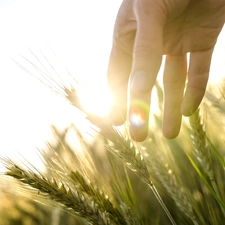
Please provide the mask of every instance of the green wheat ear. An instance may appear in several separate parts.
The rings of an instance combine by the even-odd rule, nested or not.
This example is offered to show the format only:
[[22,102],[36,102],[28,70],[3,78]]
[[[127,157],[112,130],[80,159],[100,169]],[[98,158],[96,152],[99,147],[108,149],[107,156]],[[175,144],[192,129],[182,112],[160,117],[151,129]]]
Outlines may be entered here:
[[[193,203],[190,199],[190,197],[188,194],[186,187],[183,186],[179,178],[176,173],[176,171],[173,171],[173,166],[175,162],[170,160],[171,156],[170,158],[166,153],[165,148],[164,151],[160,150],[162,144],[159,144],[155,145],[161,141],[156,138],[158,137],[153,137],[151,138],[156,140],[154,142],[149,139],[150,140],[148,141],[152,143],[151,147],[151,157],[148,157],[147,161],[148,160],[151,168],[157,178],[165,188],[167,191],[169,195],[173,199],[179,210],[181,210],[186,216],[192,220],[195,225],[198,225],[192,204]],[[148,147],[147,143],[146,145],[146,149]],[[166,150],[169,151],[169,149]]]
[[84,218],[92,224],[106,225],[115,224],[113,221],[111,221],[106,212],[99,210],[98,204],[94,201],[85,197],[83,193],[75,188],[71,189],[71,187],[63,181],[58,182],[53,177],[51,181],[41,174],[37,174],[32,171],[26,171],[21,168],[15,164],[11,161],[6,161],[8,170],[6,173],[6,175],[10,176],[20,181],[26,185],[37,190],[39,195],[40,193],[45,198],[53,200],[61,204],[63,208],[73,214]]
[[208,145],[204,129],[203,127],[204,125],[200,116],[200,110],[198,109],[190,118],[189,120],[192,128],[190,131],[191,132],[191,136],[190,134],[192,140],[194,151],[198,160],[204,171],[212,182],[214,181],[214,175],[212,169],[212,162],[210,146]]
[[[199,163],[201,168],[205,174],[206,175],[202,176],[207,178],[203,178],[207,184],[207,179],[209,179],[209,182],[208,187],[211,191],[212,194],[219,203],[225,217],[225,204],[221,199],[216,181],[215,180],[215,175],[213,170],[212,169],[212,159],[210,146],[207,139],[204,129],[204,125],[201,117],[200,116],[200,110],[198,109],[190,118],[189,120],[192,128],[190,134],[191,132],[191,137],[193,145],[195,156]],[[201,173],[200,171],[199,169],[199,173]]]

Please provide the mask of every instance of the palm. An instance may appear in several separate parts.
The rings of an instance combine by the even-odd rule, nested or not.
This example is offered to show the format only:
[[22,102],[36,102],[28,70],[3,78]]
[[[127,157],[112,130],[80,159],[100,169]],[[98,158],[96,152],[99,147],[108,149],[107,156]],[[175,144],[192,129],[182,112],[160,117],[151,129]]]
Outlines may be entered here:
[[[185,9],[179,9],[184,11],[178,16],[168,21],[167,22],[164,29],[164,35],[163,40],[164,46],[163,50],[164,54],[183,54],[187,52],[199,51],[208,49],[212,48],[215,44],[218,36],[223,26],[224,22],[224,16],[225,6],[224,1],[218,1],[221,3],[215,5],[216,1],[191,1]],[[169,13],[173,15],[173,11]]]

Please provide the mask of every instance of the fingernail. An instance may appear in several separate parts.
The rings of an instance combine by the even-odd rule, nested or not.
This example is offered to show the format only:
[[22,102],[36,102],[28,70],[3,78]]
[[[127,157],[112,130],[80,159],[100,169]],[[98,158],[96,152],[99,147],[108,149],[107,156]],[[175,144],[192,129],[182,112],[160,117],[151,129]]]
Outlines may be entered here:
[[145,92],[149,91],[150,88],[148,76],[146,72],[144,71],[137,71],[139,72],[135,72],[131,77],[130,86],[130,90],[133,92]]

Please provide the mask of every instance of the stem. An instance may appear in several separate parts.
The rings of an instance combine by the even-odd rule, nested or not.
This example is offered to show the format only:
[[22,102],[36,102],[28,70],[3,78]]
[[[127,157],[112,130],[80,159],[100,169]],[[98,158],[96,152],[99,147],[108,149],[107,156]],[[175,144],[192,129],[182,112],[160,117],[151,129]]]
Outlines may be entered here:
[[149,184],[148,184],[151,189],[153,192],[153,193],[161,206],[169,219],[172,225],[177,225],[169,211],[162,199],[160,195],[157,190],[152,181],[151,180]]

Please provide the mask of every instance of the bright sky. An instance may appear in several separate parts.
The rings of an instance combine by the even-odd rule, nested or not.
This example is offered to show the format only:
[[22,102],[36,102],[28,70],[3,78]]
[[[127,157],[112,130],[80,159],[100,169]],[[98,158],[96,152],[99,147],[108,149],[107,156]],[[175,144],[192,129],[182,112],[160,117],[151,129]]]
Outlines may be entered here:
[[[43,141],[50,136],[49,124],[54,123],[60,125],[71,122],[71,118],[74,118],[75,113],[67,104],[63,104],[63,101],[51,94],[48,89],[43,87],[38,81],[22,70],[14,63],[12,59],[17,61],[26,67],[28,64],[19,54],[29,59],[34,59],[28,48],[44,62],[44,57],[48,58],[59,73],[64,74],[67,69],[76,77],[89,95],[87,98],[92,98],[89,104],[99,97],[104,95],[98,93],[98,90],[104,90],[108,58],[111,46],[111,40],[113,27],[118,8],[122,0],[67,0],[63,1],[51,0],[41,0],[37,1],[29,0],[0,0],[0,95],[0,127],[1,147],[0,151],[10,156],[15,151],[25,154],[25,158],[32,158],[35,147],[40,146]],[[223,32],[218,42],[214,55],[211,72],[213,77],[220,77],[225,75],[225,32]],[[56,55],[54,57],[53,50]]]
[[[60,74],[66,73],[66,69],[79,80],[81,86],[85,87],[90,96],[94,96],[103,87],[105,87],[105,81],[108,58],[111,46],[111,40],[113,26],[116,14],[121,0],[64,0],[66,1],[44,0],[35,1],[27,0],[11,0],[4,1],[0,0],[0,101],[0,127],[1,147],[0,152],[10,156],[16,151],[22,153],[27,158],[33,158],[34,149],[50,137],[50,133],[49,124],[53,123],[60,125],[69,124],[76,114],[75,110],[62,100],[53,95],[49,90],[28,74],[23,71],[14,63],[12,59],[29,68],[29,64],[18,54],[20,54],[33,61],[37,62],[29,51],[28,48],[35,54],[40,57],[40,60],[45,61],[44,56],[50,60],[52,64]],[[41,50],[44,55],[41,55]],[[56,56],[53,55],[53,50]]]

